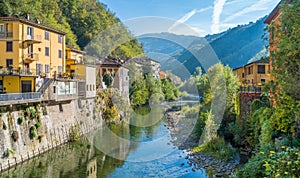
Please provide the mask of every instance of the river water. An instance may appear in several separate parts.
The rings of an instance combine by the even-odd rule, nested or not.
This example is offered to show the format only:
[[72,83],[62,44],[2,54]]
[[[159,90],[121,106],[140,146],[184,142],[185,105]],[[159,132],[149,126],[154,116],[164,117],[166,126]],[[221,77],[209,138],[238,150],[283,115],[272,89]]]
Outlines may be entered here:
[[[0,173],[0,177],[22,177],[26,178],[43,177],[89,178],[90,177],[120,177],[124,178],[139,177],[207,177],[204,168],[194,172],[186,159],[188,153],[184,150],[180,150],[172,144],[170,133],[166,125],[166,120],[162,118],[162,113],[136,117],[133,122],[120,124],[109,124],[83,137],[77,142],[65,144],[29,161],[19,165],[5,172]],[[145,119],[148,119],[150,125],[142,126],[138,123],[145,123]]]

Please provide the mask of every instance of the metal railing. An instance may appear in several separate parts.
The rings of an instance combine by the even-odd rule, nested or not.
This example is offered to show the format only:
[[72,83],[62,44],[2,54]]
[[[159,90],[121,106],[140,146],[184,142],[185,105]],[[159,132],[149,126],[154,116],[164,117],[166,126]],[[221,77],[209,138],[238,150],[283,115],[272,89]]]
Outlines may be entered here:
[[39,60],[39,53],[30,53],[28,54],[24,54],[24,56],[23,57],[28,60],[32,60],[36,61]]
[[258,86],[240,86],[240,92],[247,93],[261,93],[262,91],[262,87]]
[[23,69],[17,68],[19,69],[13,68],[7,67],[9,68],[0,68],[0,75],[27,75],[34,76],[36,75],[36,71],[35,69],[31,69],[27,68],[28,69]]
[[27,35],[27,40],[31,40],[40,41],[42,40],[42,36],[40,35]]
[[39,92],[30,92],[26,93],[14,93],[0,94],[0,102],[15,101],[29,100],[40,99],[41,97],[41,93]]

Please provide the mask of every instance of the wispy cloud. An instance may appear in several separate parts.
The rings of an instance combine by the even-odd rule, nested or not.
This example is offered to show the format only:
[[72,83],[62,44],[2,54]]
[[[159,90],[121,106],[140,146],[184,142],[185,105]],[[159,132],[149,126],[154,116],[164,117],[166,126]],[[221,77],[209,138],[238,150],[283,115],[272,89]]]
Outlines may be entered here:
[[212,22],[211,31],[214,35],[214,33],[219,33],[220,27],[220,17],[223,10],[223,8],[226,2],[226,0],[215,0],[214,3],[214,7],[213,14],[212,18],[213,18]]
[[185,23],[187,21],[196,14],[199,13],[207,11],[213,8],[211,7],[213,6],[207,6],[209,7],[198,9],[194,9],[187,13],[175,22],[168,30],[169,31],[171,31],[181,24]]
[[253,4],[249,7],[245,8],[238,12],[228,17],[224,20],[225,24],[227,22],[229,22],[235,19],[244,15],[252,12],[263,11],[267,10],[270,6],[277,3],[273,0],[259,0],[258,2]]

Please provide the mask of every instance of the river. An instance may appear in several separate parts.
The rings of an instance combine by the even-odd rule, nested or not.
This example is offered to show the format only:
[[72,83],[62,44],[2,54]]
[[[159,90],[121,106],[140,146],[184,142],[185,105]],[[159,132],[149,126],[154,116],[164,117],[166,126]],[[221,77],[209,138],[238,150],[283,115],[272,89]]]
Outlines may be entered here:
[[[128,123],[118,124],[109,124],[84,136],[78,142],[69,143],[54,149],[42,155],[2,173],[0,173],[0,177],[22,177],[26,178],[43,177],[64,177],[68,178],[101,177],[120,177],[124,178],[135,177],[207,177],[205,170],[201,169],[197,171],[192,170],[193,167],[188,164],[187,156],[188,152],[184,150],[179,150],[176,146],[172,144],[170,132],[166,125],[166,120],[162,118],[161,110],[156,113],[142,116],[137,116]],[[145,123],[145,118],[150,121],[147,126],[142,126],[138,123]]]

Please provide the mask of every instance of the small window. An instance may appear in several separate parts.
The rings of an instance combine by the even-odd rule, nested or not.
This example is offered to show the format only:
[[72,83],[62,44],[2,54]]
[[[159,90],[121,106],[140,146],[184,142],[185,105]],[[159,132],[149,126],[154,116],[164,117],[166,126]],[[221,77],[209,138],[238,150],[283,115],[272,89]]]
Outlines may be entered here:
[[243,72],[242,74],[242,78],[245,78],[245,73]]
[[50,40],[50,33],[47,31],[45,31],[45,40]]
[[86,90],[89,91],[89,87],[90,86],[86,85]]
[[62,58],[62,50],[58,50],[58,58]]
[[0,33],[4,33],[5,31],[5,25],[4,24],[0,24]]
[[261,83],[265,83],[266,81],[266,79],[261,79]]
[[61,74],[62,70],[62,66],[58,66],[58,72],[60,72]]
[[6,59],[6,67],[8,68],[13,66],[13,59]]
[[49,64],[45,64],[45,73],[50,73],[50,65]]
[[265,74],[266,73],[265,70],[265,65],[258,65],[258,74]]
[[50,56],[50,51],[49,47],[45,47],[45,56]]
[[27,39],[35,39],[33,37],[34,31],[35,30],[31,27],[27,27]]
[[58,35],[58,43],[62,43],[62,35]]
[[13,42],[11,41],[7,41],[6,44],[6,51],[8,52],[12,52],[13,50]]
[[43,66],[42,64],[36,64],[36,73],[37,75],[41,75],[42,74],[42,70]]

